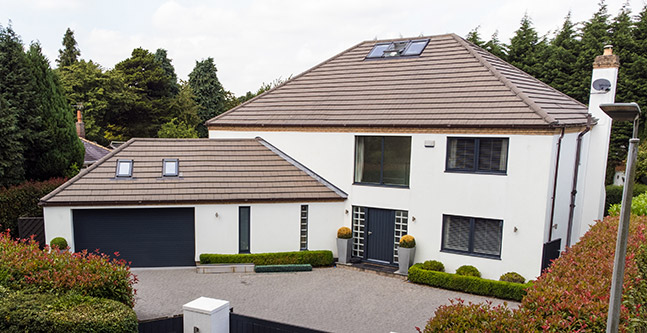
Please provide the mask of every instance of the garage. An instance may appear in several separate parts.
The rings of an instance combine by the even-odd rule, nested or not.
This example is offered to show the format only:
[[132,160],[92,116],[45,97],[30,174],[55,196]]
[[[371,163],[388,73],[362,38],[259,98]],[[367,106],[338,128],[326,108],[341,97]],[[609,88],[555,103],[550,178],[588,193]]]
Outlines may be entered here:
[[79,251],[86,249],[91,252],[98,248],[100,252],[112,255],[115,251],[120,253],[119,257],[131,262],[131,267],[195,266],[195,239],[194,208],[140,208],[136,209],[73,209],[73,230],[75,250]]

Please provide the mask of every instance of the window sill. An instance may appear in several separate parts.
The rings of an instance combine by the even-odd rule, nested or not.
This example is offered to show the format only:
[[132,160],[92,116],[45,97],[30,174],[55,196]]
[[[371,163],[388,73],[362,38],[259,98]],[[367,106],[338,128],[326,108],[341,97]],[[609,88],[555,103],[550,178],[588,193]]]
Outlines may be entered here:
[[507,171],[505,172],[482,171],[464,170],[445,170],[445,173],[469,174],[490,175],[503,176],[507,176]]
[[482,254],[465,252],[453,250],[443,249],[442,248],[440,252],[446,253],[463,255],[468,256],[481,258],[497,260],[501,260],[500,254],[499,256]]
[[351,185],[365,186],[372,187],[392,188],[405,189],[409,189],[409,186],[407,185],[391,185],[387,184],[369,183],[365,183],[355,182]]

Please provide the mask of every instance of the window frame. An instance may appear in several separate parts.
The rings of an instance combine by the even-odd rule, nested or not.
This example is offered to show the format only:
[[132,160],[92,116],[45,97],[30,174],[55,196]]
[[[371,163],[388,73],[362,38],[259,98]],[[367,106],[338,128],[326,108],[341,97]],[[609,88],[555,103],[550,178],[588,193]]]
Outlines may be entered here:
[[[381,42],[374,44],[369,53],[365,56],[364,60],[372,60],[402,58],[406,58],[419,57],[426,48],[430,42],[430,38],[424,39],[425,38],[421,39],[400,40],[388,42]],[[386,56],[383,54],[394,45],[397,43],[403,43],[403,42],[408,43],[399,51],[398,55]],[[417,42],[426,42],[420,53],[414,54],[405,54],[411,45]],[[376,47],[383,45],[388,45],[386,49],[382,53],[380,56],[370,56],[376,48]]]
[[[179,167],[180,167],[179,163],[179,159],[175,158],[176,159],[163,159],[162,162],[162,176],[165,177],[178,177],[179,175]],[[167,174],[166,171],[166,163],[168,163],[169,162],[175,162],[176,164],[176,172],[173,174]]]
[[[411,180],[411,158],[412,136],[382,136],[376,135],[355,135],[354,146],[354,157],[353,180],[353,185],[371,186],[384,187],[403,188],[407,189],[410,188]],[[404,185],[396,184],[384,184],[384,177],[385,138],[388,137],[409,138],[409,159],[408,184]],[[356,180],[357,170],[357,150],[358,146],[357,141],[361,137],[374,137],[381,138],[381,147],[380,170],[380,183],[368,182],[359,182]]]
[[[299,241],[300,247],[300,251],[308,251],[308,231],[309,205],[301,205],[300,208],[300,219],[299,217],[300,235]],[[305,242],[303,239],[305,236]],[[303,229],[305,225],[305,230]],[[304,215],[305,212],[305,217]]]
[[[502,175],[507,175],[508,168],[510,139],[506,137],[447,137],[446,149],[445,172],[452,173],[464,173],[479,174]],[[491,139],[499,140],[503,140],[507,141],[505,156],[505,169],[500,171],[496,170],[479,170],[480,146],[481,140],[493,140]],[[474,167],[469,169],[463,168],[450,168],[449,164],[450,160],[450,148],[452,139],[465,139],[474,140],[474,155],[473,157]]]
[[[128,178],[132,178],[134,162],[132,159],[117,159],[115,174],[115,178],[120,179]],[[121,163],[128,163],[129,165],[129,172],[127,175],[121,174],[119,172]]]
[[[501,219],[497,219],[476,217],[450,214],[443,214],[442,219],[441,242],[441,247],[440,251],[442,252],[465,255],[477,257],[501,260],[502,247],[503,243],[503,225],[504,221]],[[499,232],[500,236],[499,241],[499,254],[496,255],[474,252],[474,245],[475,223],[476,219],[482,220],[486,220],[500,223]],[[447,228],[446,223],[448,217],[453,217],[466,218],[470,220],[468,251],[464,251],[445,248],[445,233]]]
[[[237,252],[243,254],[246,253],[251,253],[251,206],[239,206],[238,213],[238,235],[239,240],[238,244],[239,252]],[[247,233],[245,236],[241,231],[241,226],[243,222],[242,217],[245,210],[247,215]],[[247,241],[247,249],[242,249],[242,243],[243,239]]]

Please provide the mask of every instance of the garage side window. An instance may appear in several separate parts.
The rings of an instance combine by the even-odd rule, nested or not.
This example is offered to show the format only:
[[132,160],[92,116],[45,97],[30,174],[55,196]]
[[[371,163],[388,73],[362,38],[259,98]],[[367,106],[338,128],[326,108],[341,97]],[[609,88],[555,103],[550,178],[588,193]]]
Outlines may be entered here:
[[116,173],[116,177],[132,177],[133,160],[124,160],[119,159],[117,162]]
[[301,205],[300,224],[300,250],[304,251],[308,249],[308,205]]
[[239,253],[250,253],[250,207],[239,207]]

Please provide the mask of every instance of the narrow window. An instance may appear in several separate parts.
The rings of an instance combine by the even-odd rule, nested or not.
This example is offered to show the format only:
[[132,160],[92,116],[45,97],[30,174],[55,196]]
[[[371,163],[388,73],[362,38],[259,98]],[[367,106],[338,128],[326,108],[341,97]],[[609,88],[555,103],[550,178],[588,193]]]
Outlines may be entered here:
[[308,205],[301,205],[300,216],[300,250],[304,251],[308,249]]
[[410,157],[411,151],[411,137],[397,137],[357,136],[356,140],[355,183],[368,184],[405,186],[409,186]]
[[116,177],[132,177],[133,161],[134,160],[117,160]]
[[398,256],[399,242],[401,237],[407,234],[408,224],[408,211],[401,211],[395,210],[395,218],[394,241],[394,264],[399,262]]
[[448,140],[447,148],[446,171],[453,172],[492,173],[504,174],[507,172],[508,138],[450,138]]
[[365,230],[365,226],[366,208],[364,207],[353,206],[352,211],[353,209],[352,223],[353,227],[352,231],[353,239],[353,246],[352,255],[353,257],[364,258]]
[[163,169],[162,167],[164,177],[175,177],[179,175],[179,160],[177,159],[163,159]]
[[443,215],[443,224],[442,251],[461,253],[480,256],[500,258],[502,241],[502,229],[503,221],[501,220],[479,218],[447,215]]
[[250,253],[250,207],[239,207],[239,253]]

